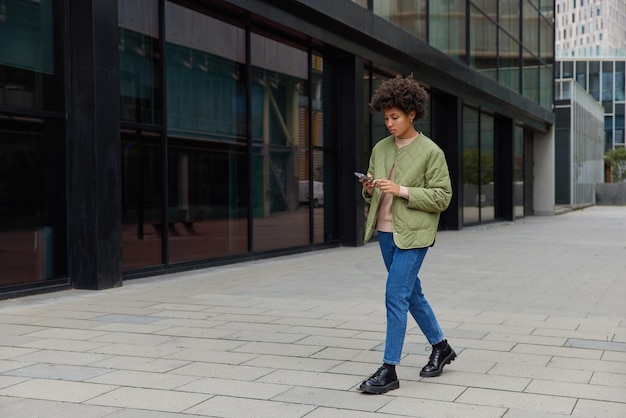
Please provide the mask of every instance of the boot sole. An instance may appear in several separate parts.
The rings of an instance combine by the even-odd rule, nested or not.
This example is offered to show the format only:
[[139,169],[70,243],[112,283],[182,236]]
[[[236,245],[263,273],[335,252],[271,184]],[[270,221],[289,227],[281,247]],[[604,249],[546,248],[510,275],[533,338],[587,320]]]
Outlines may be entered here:
[[399,387],[399,381],[397,380],[384,386],[368,386],[361,384],[358,389],[363,392],[374,394],[383,394],[391,390],[398,389]]
[[456,354],[454,350],[452,350],[452,352],[445,358],[443,360],[440,364],[440,368],[431,372],[426,372],[420,371],[420,376],[425,377],[436,377],[440,375],[442,373],[444,366],[450,364],[456,358]]

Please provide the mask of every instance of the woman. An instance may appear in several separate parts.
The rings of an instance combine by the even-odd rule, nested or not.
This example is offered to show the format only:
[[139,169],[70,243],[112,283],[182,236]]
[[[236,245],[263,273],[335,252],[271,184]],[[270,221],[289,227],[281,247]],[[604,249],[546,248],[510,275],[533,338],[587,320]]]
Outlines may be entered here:
[[451,200],[452,192],[447,164],[442,150],[431,140],[423,134],[415,130],[413,123],[425,115],[428,94],[411,76],[405,77],[400,76],[383,82],[375,93],[370,104],[370,110],[382,112],[386,126],[391,135],[378,142],[372,150],[367,177],[359,180],[363,186],[363,197],[370,205],[366,226],[365,243],[369,240],[376,228],[383,260],[388,272],[386,290],[387,328],[383,365],[359,386],[360,391],[381,394],[400,387],[394,367],[400,362],[407,324],[407,311],[410,313],[433,348],[428,362],[419,373],[424,377],[433,377],[441,374],[444,366],[455,359],[456,354],[447,342],[432,309],[423,294],[418,274],[428,248],[434,244],[441,212],[447,208]]

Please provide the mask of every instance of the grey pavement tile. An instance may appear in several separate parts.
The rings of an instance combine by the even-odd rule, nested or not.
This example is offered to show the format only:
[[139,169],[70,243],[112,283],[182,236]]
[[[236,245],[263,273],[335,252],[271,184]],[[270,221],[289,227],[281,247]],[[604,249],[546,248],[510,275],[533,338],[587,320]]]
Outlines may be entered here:
[[348,390],[358,384],[364,379],[361,376],[347,375],[335,373],[327,373],[296,370],[277,370],[258,379],[257,381],[284,385],[344,390]]
[[[590,384],[607,386],[614,387],[619,387],[626,388],[626,374],[622,374],[601,372],[594,372],[593,376],[589,382]],[[626,401],[626,395],[625,398]]]
[[[399,398],[415,398],[442,401],[453,402],[468,388],[464,386],[458,386],[451,384],[440,384],[437,379],[431,379],[419,381],[404,379],[400,374],[400,388],[390,393]],[[420,377],[416,374],[416,378]]]
[[506,408],[466,404],[454,402],[446,402],[434,400],[397,398],[390,402],[378,411],[379,413],[394,414],[416,418],[449,417],[478,418],[500,418],[506,412]]
[[378,396],[373,396],[355,391],[348,391],[317,388],[295,387],[273,398],[273,400],[287,403],[300,404],[346,409],[359,410],[371,412],[377,411],[393,399],[392,392],[386,395]]
[[351,349],[333,348],[325,348],[320,350],[320,347],[316,347],[318,351],[310,355],[309,357],[313,358],[335,360],[347,361],[355,359],[361,354],[360,350]]
[[202,320],[211,318],[215,315],[205,312],[174,311],[158,311],[151,315],[161,318],[191,319],[198,320]]
[[526,392],[574,398],[614,402],[626,402],[626,390],[622,387],[610,387],[602,385],[586,384],[563,382],[556,384],[554,382],[534,379],[526,389]]
[[258,367],[262,367],[278,369],[297,370],[320,372],[327,371],[342,363],[342,361],[333,360],[298,357],[288,357],[277,355],[260,355],[245,363],[245,365]]
[[244,341],[235,341],[218,339],[200,338],[179,337],[175,338],[171,338],[166,342],[159,344],[164,347],[172,347],[178,349],[202,349],[212,351],[226,351],[233,350],[248,343]]
[[80,403],[92,398],[115,389],[117,386],[99,384],[58,380],[42,379],[31,379],[0,390],[0,396],[11,396],[15,397],[36,399]]
[[175,339],[175,336],[161,335],[137,334],[126,332],[108,332],[89,340],[92,342],[109,343],[131,344],[149,346],[155,346],[169,342]]
[[161,326],[174,327],[186,327],[207,328],[211,328],[223,325],[227,322],[215,317],[210,318],[199,319],[183,318],[163,318],[159,321],[157,325]]
[[76,352],[69,354],[65,351],[55,350],[40,350],[19,356],[13,359],[24,362],[43,363],[61,364],[70,365],[87,365],[109,358],[107,355],[88,353]]
[[622,418],[626,417],[626,403],[604,402],[591,400],[581,399],[577,403],[572,415],[578,417],[591,417],[614,418]]
[[6,334],[5,329],[9,330],[14,329],[20,330],[22,328],[18,325],[23,325],[25,329],[29,329],[28,325],[29,325],[41,319],[37,316],[31,315],[27,315],[29,316],[22,315],[4,314],[0,313],[0,334]]
[[0,335],[5,335],[22,336],[30,334],[37,331],[41,331],[47,329],[41,326],[25,325],[18,324],[12,323],[6,323],[4,324],[0,324]]
[[28,378],[11,376],[4,375],[0,375],[0,388],[6,388],[26,381],[29,380]]
[[165,318],[152,315],[136,315],[114,314],[106,314],[108,315],[103,315],[92,318],[92,320],[97,321],[120,323],[150,324],[160,321]]
[[287,344],[279,343],[257,342],[249,342],[232,349],[233,352],[256,354],[269,354],[294,357],[306,357],[313,356],[323,349],[319,346],[313,346],[301,344]]
[[119,332],[141,334],[152,334],[165,331],[171,327],[166,325],[156,324],[146,324],[124,323],[107,323],[103,325],[100,322],[97,327],[91,328],[99,331],[115,332]]
[[164,358],[169,359],[190,361],[199,362],[203,362],[238,365],[248,362],[259,356],[258,354],[253,354],[233,352],[215,351],[192,349],[183,349],[175,353],[164,356]]
[[149,410],[131,409],[125,408],[106,416],[106,418],[192,418],[197,415],[192,415],[181,413],[160,412],[160,411]]
[[72,352],[86,352],[101,347],[105,346],[108,344],[99,342],[72,340],[53,338],[38,338],[29,342],[20,344],[21,347],[63,351]]
[[2,404],[0,401],[0,416],[10,418],[87,418],[109,418],[118,408],[98,407],[87,405],[57,401],[53,401],[30,399],[24,399],[22,400],[15,398],[15,402],[8,404]]
[[183,392],[168,390],[162,390],[138,388],[122,387],[99,396],[92,398],[85,402],[92,405],[97,405],[128,408],[145,409],[168,412],[181,412],[208,399],[208,395],[203,394]]
[[560,414],[548,413],[544,411],[533,411],[517,409],[509,409],[503,416],[502,418],[558,418],[571,417],[571,414]]
[[626,353],[619,352],[605,351],[602,357],[602,360],[621,362],[626,362]]
[[532,335],[539,336],[560,337],[570,339],[596,340],[601,341],[611,341],[614,334],[613,332],[605,332],[581,331],[563,330],[551,328],[536,328],[532,333]]
[[120,386],[155,389],[175,389],[179,387],[192,382],[199,378],[195,376],[187,376],[164,373],[148,372],[124,370],[111,371],[106,374],[86,380],[89,382]]
[[101,325],[99,322],[91,320],[81,319],[55,318],[41,318],[41,319],[33,325],[44,327],[57,328],[78,329],[85,330],[93,329]]
[[172,337],[182,337],[205,338],[224,338],[236,335],[236,331],[224,329],[204,328],[181,326],[171,327],[164,330],[155,332],[156,335]]
[[332,328],[339,327],[348,321],[343,320],[325,319],[327,318],[317,319],[302,318],[280,317],[275,317],[272,323],[287,325],[300,326],[314,327],[325,328]]
[[32,337],[43,338],[50,338],[74,340],[86,341],[105,335],[107,332],[90,330],[80,329],[47,328],[27,334]]
[[178,391],[189,392],[193,392],[216,395],[231,396],[243,398],[258,399],[268,400],[290,389],[292,386],[288,385],[271,383],[260,381],[253,382],[228,379],[226,375],[225,378],[202,378],[177,388]]
[[374,341],[370,340],[353,338],[345,338],[322,336],[308,336],[298,341],[299,344],[317,345],[317,346],[338,348],[359,349],[365,350],[374,348],[381,341],[379,340]]
[[494,389],[515,392],[522,392],[532,380],[526,377],[516,377],[487,374],[460,372],[451,368],[446,368],[444,373],[435,379],[423,379],[426,382],[431,380],[435,380],[439,384],[448,384],[467,387],[477,388]]
[[253,381],[274,371],[274,369],[270,368],[246,366],[234,365],[228,365],[212,363],[193,363],[176,369],[170,374],[205,377],[215,377],[219,378],[225,376],[240,380]]
[[114,343],[105,345],[101,344],[96,348],[90,350],[91,353],[104,354],[115,356],[119,355],[126,356],[146,357],[157,358],[167,356],[175,353],[181,350],[180,348],[172,346],[167,346],[159,345],[155,346],[151,345],[125,344]]
[[130,356],[115,355],[99,361],[95,361],[90,365],[97,367],[124,370],[130,370],[152,372],[158,372],[165,373],[189,364],[189,361],[173,360],[157,358]]
[[301,334],[285,333],[287,332],[277,333],[272,333],[253,331],[227,331],[226,332],[226,339],[233,340],[255,342],[291,343],[300,342],[306,344],[305,340],[306,336]]
[[12,335],[0,334],[0,346],[8,347],[15,346],[20,346],[29,343],[38,339],[34,337]]
[[[517,409],[560,414],[570,414],[576,403],[576,399],[568,397],[560,397],[541,394],[525,393],[476,388],[469,388],[455,401],[458,403]],[[553,386],[555,382],[550,382]]]
[[465,322],[457,328],[461,330],[482,331],[486,333],[493,332],[515,334],[530,335],[535,329],[534,327],[526,326],[517,326],[495,325],[489,324],[471,323]]
[[385,414],[377,413],[372,413],[361,411],[348,410],[322,407],[318,407],[313,411],[305,416],[308,418],[379,418],[382,416],[389,418],[406,418],[406,415]]
[[518,353],[535,354],[559,357],[570,357],[584,359],[592,359],[599,360],[602,355],[602,351],[597,349],[592,349],[574,348],[570,346],[562,347],[558,347],[541,345],[521,344],[517,344],[512,351],[514,353]]
[[565,369],[549,366],[543,367],[517,364],[513,363],[498,363],[488,371],[489,375],[496,375],[518,377],[547,380],[559,382],[588,383],[593,375],[592,371]]
[[531,335],[509,334],[497,333],[488,333],[483,339],[487,341],[501,341],[515,343],[520,343],[542,345],[563,346],[568,338],[560,337],[539,336]]
[[596,360],[576,359],[560,357],[555,357],[550,360],[550,366],[560,368],[567,369],[595,371],[614,373],[626,374],[626,363],[613,361],[601,360]]
[[47,379],[54,379],[74,381],[81,381],[112,372],[109,369],[71,365],[63,365],[55,364],[39,363],[2,373],[6,376],[12,376]]
[[32,362],[25,362],[9,360],[0,360],[0,373],[3,373],[12,370],[27,366],[33,364]]
[[584,340],[578,339],[568,339],[564,346],[573,347],[589,349],[596,350],[617,351],[626,353],[626,343],[605,341]]
[[353,329],[345,328],[342,326],[334,328],[330,328],[307,326],[292,326],[288,328],[288,332],[309,335],[327,336],[336,337],[359,337],[359,331]]
[[299,418],[307,416],[311,411],[315,409],[315,406],[299,404],[293,404],[271,401],[221,396],[216,396],[208,400],[184,411],[187,413],[193,414],[231,418],[251,417],[260,418]]
[[496,351],[481,349],[480,350],[474,349],[467,349],[463,351],[463,361],[473,361],[475,360],[499,363],[501,362],[545,366],[552,358],[548,355],[507,352]]

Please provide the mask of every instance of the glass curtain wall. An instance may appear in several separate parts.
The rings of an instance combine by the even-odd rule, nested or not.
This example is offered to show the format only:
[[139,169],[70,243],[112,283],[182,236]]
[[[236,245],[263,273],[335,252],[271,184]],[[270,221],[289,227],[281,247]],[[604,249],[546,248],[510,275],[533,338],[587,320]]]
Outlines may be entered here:
[[124,270],[162,264],[162,205],[163,173],[162,158],[163,150],[162,121],[161,60],[157,0],[118,0],[120,86],[121,114],[122,214],[122,263]]
[[427,18],[428,0],[373,0],[373,13],[389,21],[399,27],[414,35],[420,39],[427,41],[428,31],[428,20]]
[[465,63],[466,57],[466,0],[450,0],[448,1],[438,1],[430,2],[429,7],[429,44],[440,50],[450,56]]
[[[308,149],[307,145],[308,135],[307,129],[308,101],[307,91],[308,79],[308,60],[306,52],[254,33],[251,36],[251,63],[252,107],[251,123],[253,152],[252,161],[252,185],[254,225],[254,251],[264,251],[309,244],[309,212],[300,208],[304,205],[313,205],[316,211],[323,205],[324,183],[318,180],[313,183],[313,196],[310,196],[310,173],[307,161]],[[322,165],[313,168],[313,177],[318,170],[318,179],[322,179],[323,169]]]
[[464,105],[463,110],[463,149],[462,153],[463,193],[463,224],[468,225],[495,220],[495,207],[497,200],[495,193],[495,158],[494,135],[494,120],[493,116]]
[[513,185],[514,215],[515,218],[519,218],[524,216],[524,194],[525,190],[524,163],[524,132],[523,127],[517,125],[514,127],[513,148],[513,166],[514,172],[513,179],[514,183]]
[[[173,263],[188,263],[325,242],[337,238],[332,207],[325,205],[333,189],[327,160],[332,149],[324,140],[324,68],[322,56],[255,33],[250,34],[250,44],[246,45],[246,31],[240,27],[174,3],[155,0],[118,0],[120,41],[120,87],[122,107],[121,141],[123,194],[123,267],[126,271]],[[159,4],[164,4],[164,28],[159,28]],[[246,63],[246,47],[250,50],[250,62]]]
[[[0,5],[0,39],[9,40],[0,44],[0,287],[11,288],[25,285],[67,282],[66,161],[65,150],[63,78],[60,64],[63,51],[57,46],[63,44],[58,33],[62,20],[55,19],[57,4],[51,0],[32,1],[28,0],[3,0]],[[41,116],[41,110],[48,112],[46,117]]]
[[248,205],[248,179],[244,66],[245,60],[245,30],[166,1],[165,8],[167,114],[168,141],[167,154],[167,218],[169,237],[169,259],[171,263],[228,256],[248,251],[247,227]]

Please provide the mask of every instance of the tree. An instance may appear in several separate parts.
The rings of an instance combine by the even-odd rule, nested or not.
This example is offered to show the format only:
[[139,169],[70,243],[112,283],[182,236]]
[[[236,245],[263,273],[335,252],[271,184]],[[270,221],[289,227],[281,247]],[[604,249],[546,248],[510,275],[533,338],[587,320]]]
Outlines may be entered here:
[[622,182],[626,180],[626,148],[621,147],[609,151],[605,154],[604,159],[607,164],[610,168],[611,174],[611,178],[612,182]]

